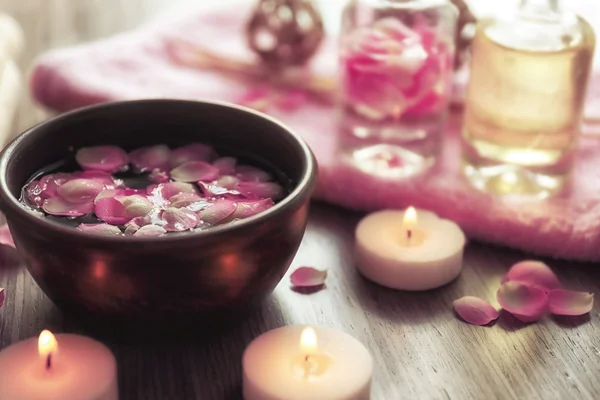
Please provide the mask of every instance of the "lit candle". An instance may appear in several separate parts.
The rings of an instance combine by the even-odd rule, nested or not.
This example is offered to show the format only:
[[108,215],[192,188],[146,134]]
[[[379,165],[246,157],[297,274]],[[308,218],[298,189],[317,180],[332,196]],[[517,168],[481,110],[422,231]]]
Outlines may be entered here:
[[385,210],[368,215],[360,221],[356,229],[356,256],[357,266],[362,275],[380,285],[395,289],[412,291],[433,289],[449,283],[459,275],[462,268],[463,249],[466,242],[465,235],[457,225],[449,220],[441,219],[433,213],[409,207],[406,211]]
[[0,352],[0,399],[5,400],[118,400],[116,362],[112,352],[102,344],[86,337],[69,334],[54,335],[48,331],[43,331],[37,339],[33,338],[13,345]]
[[260,336],[249,345],[243,356],[243,393],[246,400],[369,400],[370,391],[373,362],[370,354],[362,344],[346,333],[326,328],[294,326],[286,326],[268,332]]

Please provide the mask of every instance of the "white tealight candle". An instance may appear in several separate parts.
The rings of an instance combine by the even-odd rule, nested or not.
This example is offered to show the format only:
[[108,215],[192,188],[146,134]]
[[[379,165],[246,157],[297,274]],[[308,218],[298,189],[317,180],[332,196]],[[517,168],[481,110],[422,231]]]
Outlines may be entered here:
[[118,395],[116,361],[109,349],[102,344],[86,337],[69,334],[53,335],[48,331],[43,331],[38,339],[33,338],[8,347],[0,353],[0,399],[5,400],[118,400]]
[[416,291],[436,288],[444,285],[455,279],[459,275],[462,268],[463,249],[466,242],[465,235],[457,225],[449,220],[441,219],[433,213],[409,207],[406,211],[385,210],[368,215],[360,221],[356,229],[356,260],[359,271],[367,278],[383,286],[395,289]]
[[362,344],[346,333],[326,328],[294,326],[287,326],[267,332],[253,341],[246,350],[243,357],[243,394],[245,400],[369,400],[373,363],[370,354]]

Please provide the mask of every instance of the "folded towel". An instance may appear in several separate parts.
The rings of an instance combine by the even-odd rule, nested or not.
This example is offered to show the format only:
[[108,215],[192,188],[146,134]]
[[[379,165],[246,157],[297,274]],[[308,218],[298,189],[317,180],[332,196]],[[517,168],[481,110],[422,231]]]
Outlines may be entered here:
[[[151,26],[99,42],[49,52],[38,59],[31,79],[31,89],[35,98],[50,109],[62,111],[106,101],[145,98],[214,99],[262,106],[265,112],[281,120],[301,135],[313,149],[319,162],[320,176],[315,198],[362,211],[413,206],[431,210],[460,224],[470,237],[504,245],[541,255],[577,260],[599,261],[600,254],[600,140],[588,137],[582,139],[571,189],[560,196],[541,201],[496,198],[473,189],[464,180],[460,172],[459,118],[453,118],[444,139],[443,151],[437,163],[425,176],[407,180],[382,178],[363,172],[339,157],[337,149],[335,113],[330,94],[335,85],[336,45],[334,38],[329,38],[312,61],[308,71],[299,71],[279,81],[276,89],[259,66],[255,57],[245,45],[243,30],[250,9],[238,9],[235,15],[227,11],[189,13],[184,17]],[[600,98],[600,78],[590,93]]]

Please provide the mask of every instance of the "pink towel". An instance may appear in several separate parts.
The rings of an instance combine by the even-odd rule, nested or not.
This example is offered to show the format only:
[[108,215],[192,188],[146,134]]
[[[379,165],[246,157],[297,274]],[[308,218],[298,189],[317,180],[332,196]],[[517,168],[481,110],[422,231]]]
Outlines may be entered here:
[[[400,208],[410,205],[431,210],[460,224],[470,237],[527,251],[535,254],[577,260],[600,261],[600,141],[589,136],[581,142],[572,188],[568,194],[542,201],[495,198],[472,189],[463,179],[459,171],[459,146],[457,124],[453,123],[445,138],[444,150],[438,163],[426,176],[410,180],[386,179],[369,175],[342,161],[337,155],[336,128],[333,105],[314,96],[303,97],[302,92],[294,92],[272,103],[265,111],[288,125],[304,137],[316,154],[320,167],[320,177],[316,198],[354,209],[368,211],[386,208]],[[193,99],[215,99],[236,102],[253,95],[266,86],[258,79],[246,79],[257,72],[255,59],[243,41],[243,26],[249,10],[238,10],[237,14],[222,12],[193,14],[99,42],[51,52],[39,57],[32,77],[31,88],[36,99],[51,109],[62,111],[96,103],[114,100],[169,97]],[[192,68],[173,61],[174,48],[172,44],[175,38],[189,40],[212,57],[202,59],[204,69]],[[335,78],[336,60],[335,41],[329,39],[311,64],[312,76]],[[243,69],[244,79],[223,73],[223,60],[236,60],[226,68]],[[207,68],[211,61],[221,65],[221,70]],[[595,83],[592,92],[596,97],[600,89],[600,83]],[[332,83],[326,79],[322,82],[326,86]]]

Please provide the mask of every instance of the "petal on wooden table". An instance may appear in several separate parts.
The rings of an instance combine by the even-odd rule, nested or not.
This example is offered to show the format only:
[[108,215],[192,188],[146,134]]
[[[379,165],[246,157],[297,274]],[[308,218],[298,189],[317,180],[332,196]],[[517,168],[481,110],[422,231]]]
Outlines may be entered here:
[[498,311],[486,301],[480,298],[473,296],[465,296],[454,301],[453,304],[454,309],[459,316],[465,321],[471,324],[479,326],[486,325],[500,317]]

